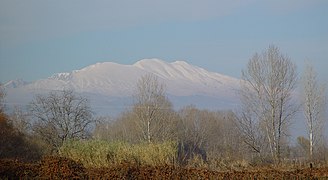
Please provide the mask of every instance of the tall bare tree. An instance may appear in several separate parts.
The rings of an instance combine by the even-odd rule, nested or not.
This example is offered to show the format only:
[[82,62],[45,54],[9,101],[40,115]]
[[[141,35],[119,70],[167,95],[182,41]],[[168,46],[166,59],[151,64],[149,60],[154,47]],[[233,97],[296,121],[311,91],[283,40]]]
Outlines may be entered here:
[[325,120],[323,116],[326,109],[326,94],[325,87],[318,82],[315,70],[311,65],[307,65],[303,77],[302,81],[302,85],[303,93],[302,91],[303,107],[304,113],[306,120],[308,137],[309,139],[309,153],[310,159],[313,159],[313,156],[315,148],[320,142],[323,136],[323,129],[325,125]]
[[272,158],[277,162],[281,159],[281,148],[284,136],[287,132],[287,126],[290,120],[295,113],[297,109],[292,102],[292,93],[295,88],[297,80],[296,67],[286,55],[281,54],[278,47],[271,45],[268,49],[260,54],[255,54],[249,61],[246,69],[242,71],[241,94],[243,106],[247,106],[253,119],[252,121],[258,123],[258,129],[263,129],[268,143]]
[[56,150],[60,147],[65,140],[69,139],[78,138],[85,138],[88,134],[88,129],[94,120],[90,106],[87,99],[77,95],[73,91],[66,90],[59,92],[52,92],[48,95],[37,95],[31,103],[29,107],[32,115],[35,119],[35,123],[33,126],[33,131],[39,135],[47,142]]
[[138,80],[136,93],[134,97],[135,101],[133,111],[137,118],[136,124],[142,132],[143,139],[150,143],[155,137],[158,139],[162,139],[170,136],[172,132],[170,127],[173,114],[172,105],[166,96],[165,88],[164,84],[160,83],[157,77],[151,74],[148,74],[143,76]]

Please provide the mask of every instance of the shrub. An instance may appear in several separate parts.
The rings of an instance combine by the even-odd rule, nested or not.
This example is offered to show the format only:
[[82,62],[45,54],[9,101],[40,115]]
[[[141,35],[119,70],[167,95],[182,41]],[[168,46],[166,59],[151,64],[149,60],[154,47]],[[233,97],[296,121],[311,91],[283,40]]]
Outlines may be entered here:
[[39,176],[43,178],[44,179],[85,179],[87,176],[86,170],[82,164],[74,161],[68,158],[63,157],[51,156],[47,156],[42,159],[42,160],[40,164],[39,172]]

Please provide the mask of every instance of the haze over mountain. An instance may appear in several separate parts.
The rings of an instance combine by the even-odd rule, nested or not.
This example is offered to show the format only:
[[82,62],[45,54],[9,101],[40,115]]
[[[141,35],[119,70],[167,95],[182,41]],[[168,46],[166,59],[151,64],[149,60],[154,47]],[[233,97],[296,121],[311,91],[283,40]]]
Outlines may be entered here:
[[199,108],[220,109],[224,109],[233,108],[237,101],[236,94],[240,80],[217,73],[208,71],[199,67],[189,64],[183,61],[178,61],[170,63],[157,59],[143,59],[132,65],[125,65],[109,62],[98,63],[93,65],[88,66],[80,70],[75,70],[71,72],[55,74],[48,78],[37,80],[28,84],[22,80],[10,81],[4,85],[7,95],[6,103],[10,106],[19,105],[25,105],[32,100],[35,94],[41,94],[56,90],[71,89],[89,98],[96,113],[103,114],[107,114],[116,113],[124,110],[132,104],[132,95],[134,94],[137,81],[142,76],[150,73],[158,77],[159,80],[166,85],[167,93],[176,108],[190,104],[193,104]]

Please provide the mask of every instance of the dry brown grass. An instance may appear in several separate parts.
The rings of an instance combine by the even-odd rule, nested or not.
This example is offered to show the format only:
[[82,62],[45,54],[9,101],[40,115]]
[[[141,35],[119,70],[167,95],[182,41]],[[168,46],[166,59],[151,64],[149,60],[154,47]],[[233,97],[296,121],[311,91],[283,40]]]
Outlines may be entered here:
[[153,166],[145,165],[141,166],[134,164],[134,165],[123,163],[111,167],[93,168],[86,168],[80,163],[74,161],[69,158],[50,156],[44,157],[41,161],[34,163],[25,163],[13,160],[5,159],[0,160],[0,179],[328,179],[328,167],[312,168],[301,168],[288,170],[277,167],[256,167],[241,171],[230,170],[228,171],[212,171],[205,168],[184,168],[171,165]]

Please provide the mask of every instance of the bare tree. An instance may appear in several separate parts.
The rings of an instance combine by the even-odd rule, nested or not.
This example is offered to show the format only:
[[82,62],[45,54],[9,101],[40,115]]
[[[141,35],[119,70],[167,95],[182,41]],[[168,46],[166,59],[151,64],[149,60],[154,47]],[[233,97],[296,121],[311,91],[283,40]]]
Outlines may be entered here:
[[258,122],[258,129],[263,129],[268,142],[272,158],[276,161],[280,161],[282,141],[284,136],[287,132],[287,126],[290,120],[295,113],[297,109],[292,102],[292,93],[295,88],[297,80],[296,67],[287,56],[281,54],[279,50],[276,46],[271,45],[268,49],[261,54],[255,54],[249,61],[246,70],[242,71],[241,94],[243,106],[247,106],[250,113],[254,118],[253,122]]
[[94,119],[87,99],[76,95],[71,91],[65,90],[57,93],[52,92],[48,95],[37,95],[31,103],[29,107],[31,112],[31,116],[35,117],[35,122],[33,126],[33,131],[39,135],[47,142],[56,150],[60,147],[65,140],[70,139],[77,138],[79,139],[87,137],[89,128],[94,121]]
[[320,142],[323,136],[323,129],[325,125],[325,120],[323,116],[326,108],[326,101],[325,90],[324,86],[319,84],[317,80],[316,73],[313,67],[309,65],[307,65],[305,72],[303,76],[302,82],[303,88],[302,86],[303,91],[302,95],[303,103],[304,114],[306,119],[308,137],[309,139],[309,153],[310,159],[313,159],[313,156],[315,148]]
[[167,98],[165,94],[165,88],[164,84],[161,84],[156,76],[148,74],[143,76],[138,80],[136,93],[134,97],[135,101],[133,111],[137,118],[136,124],[142,132],[143,139],[150,143],[153,139],[155,137],[160,140],[171,135],[170,127],[173,114],[172,106],[170,102]]

